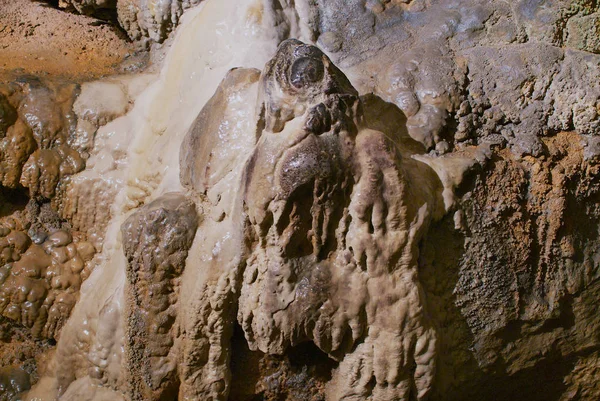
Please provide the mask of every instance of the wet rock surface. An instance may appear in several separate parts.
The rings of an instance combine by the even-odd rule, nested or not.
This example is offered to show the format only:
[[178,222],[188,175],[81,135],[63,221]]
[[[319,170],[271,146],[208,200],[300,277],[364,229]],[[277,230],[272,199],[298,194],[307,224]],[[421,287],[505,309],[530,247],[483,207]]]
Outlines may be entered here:
[[[82,283],[90,276],[97,248],[87,240],[87,233],[74,226],[62,210],[61,189],[73,175],[83,170],[94,142],[94,136],[98,127],[124,113],[129,104],[126,97],[124,106],[107,113],[101,100],[90,98],[86,84],[80,85],[60,79],[47,79],[24,75],[14,80],[0,84],[0,172],[2,179],[0,183],[0,313],[2,320],[2,366],[6,366],[1,375],[3,399],[12,400],[38,380],[38,363],[47,360],[40,354],[52,348],[78,299]],[[87,122],[87,133],[81,133],[80,122]],[[81,92],[85,95],[75,103]],[[114,106],[112,99],[107,100]]]
[[[89,274],[90,266],[85,270],[86,264],[94,256],[95,250],[89,242],[73,240],[71,233],[59,229],[41,241],[46,234],[37,232],[33,236],[37,243],[33,243],[25,232],[17,228],[9,231],[2,239],[2,276],[0,294],[0,310],[2,315],[30,329],[33,337],[57,338],[61,329],[76,301],[81,284]],[[5,225],[2,229],[9,230]]]
[[86,263],[90,261],[96,251],[80,234],[71,232],[70,224],[60,219],[49,203],[62,179],[84,169],[84,162],[80,155],[68,145],[69,140],[74,134],[75,115],[71,110],[78,86],[68,83],[46,82],[34,77],[23,77],[19,80],[1,85],[2,99],[2,150],[0,161],[2,168],[2,189],[6,203],[0,221],[2,278],[0,282],[0,313],[5,317],[29,329],[33,337],[55,339],[76,301],[81,283],[89,273],[89,268],[84,272]]
[[17,399],[35,383],[45,372],[41,367],[47,359],[54,345],[53,341],[45,339],[34,339],[27,328],[16,324],[11,320],[0,316],[0,344],[2,351],[0,354],[0,397],[5,397],[0,399],[10,401]]
[[0,130],[2,156],[0,160],[0,171],[2,187],[12,189],[27,188],[31,198],[48,200],[54,196],[56,187],[61,179],[81,171],[85,165],[80,155],[68,145],[75,135],[76,116],[72,109],[74,100],[78,90],[77,85],[70,83],[46,82],[36,77],[24,76],[15,81],[0,85],[2,123]]
[[25,371],[18,367],[14,366],[7,366],[9,367],[0,368],[0,394],[0,399],[10,401],[17,399],[20,393],[24,392],[30,388],[30,384],[29,375]]

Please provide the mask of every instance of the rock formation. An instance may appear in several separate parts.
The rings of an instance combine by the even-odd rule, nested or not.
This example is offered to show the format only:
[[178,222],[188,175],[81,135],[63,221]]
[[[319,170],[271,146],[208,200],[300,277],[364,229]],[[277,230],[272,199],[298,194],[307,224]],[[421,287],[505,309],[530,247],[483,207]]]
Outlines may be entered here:
[[251,348],[269,354],[283,354],[290,347],[309,340],[340,363],[329,393],[331,399],[398,399],[407,398],[414,387],[417,399],[423,399],[430,389],[435,369],[436,335],[425,309],[425,298],[417,277],[417,245],[425,229],[437,213],[440,189],[433,175],[416,163],[381,132],[370,129],[362,124],[362,106],[357,94],[343,74],[316,48],[291,40],[282,43],[274,59],[269,62],[261,79],[264,115],[258,125],[264,127],[244,172],[245,243],[248,248],[240,294],[238,319]]
[[[0,86],[0,132],[2,139],[0,163],[2,176],[0,230],[0,314],[2,318],[2,338],[9,341],[3,355],[1,379],[4,393],[9,401],[30,386],[30,377],[37,379],[39,374],[34,361],[58,339],[61,331],[79,297],[81,285],[90,274],[95,263],[93,259],[99,248],[88,241],[87,228],[61,211],[73,198],[67,200],[61,195],[73,185],[70,181],[73,175],[83,170],[88,159],[97,129],[126,111],[128,104],[127,97],[121,104],[116,102],[110,91],[97,90],[95,95],[105,100],[90,96],[88,86],[110,87],[110,82],[79,86],[62,80],[48,80],[31,77],[24,77]],[[107,102],[111,108],[106,112]]]
[[58,6],[65,9],[74,10],[82,14],[100,16],[108,19],[112,15],[117,14],[118,22],[125,30],[131,39],[141,42],[148,41],[162,43],[176,27],[185,10],[199,3],[203,0],[168,0],[164,1],[142,0],[59,0]]
[[176,375],[178,356],[176,350],[172,352],[177,330],[179,289],[186,258],[197,228],[197,218],[195,205],[180,195],[170,193],[143,207],[129,218],[121,228],[124,240],[124,249],[128,262],[127,279],[128,277],[127,298],[128,307],[125,358],[130,384],[129,392],[132,400],[163,399],[171,399],[177,395],[177,379]]
[[[209,373],[197,358],[189,360],[186,369],[205,371],[184,388],[196,399],[214,398],[225,399],[231,386],[227,363],[231,357],[227,338],[233,331],[235,309],[229,304],[238,302],[237,319],[250,348],[271,355],[283,355],[292,347],[306,341],[313,341],[318,348],[341,364],[326,391],[331,399],[360,398],[402,399],[415,387],[420,400],[429,392],[435,371],[436,335],[425,310],[424,296],[416,275],[419,239],[431,220],[440,215],[442,184],[429,167],[412,159],[387,136],[364,125],[362,105],[357,93],[345,77],[319,49],[294,40],[282,42],[274,58],[266,66],[259,83],[256,145],[249,155],[241,176],[238,202],[231,217],[219,215],[228,230],[233,218],[239,245],[228,248],[240,253],[217,281],[226,284],[201,309],[209,309],[208,318],[194,325],[208,325],[212,315],[219,321],[219,330],[202,329],[190,349],[199,350],[206,336],[208,363],[216,363]],[[220,187],[221,151],[202,146],[217,142],[218,126],[199,117],[184,143],[182,150],[182,178],[193,190],[216,197],[217,201],[228,196]],[[233,70],[225,80],[226,88],[244,90],[255,72]],[[222,86],[200,115],[217,119],[228,106],[222,99]],[[198,148],[207,156],[189,160]],[[210,311],[213,303],[224,306],[222,310]],[[212,362],[211,355],[227,355]]]
[[599,294],[599,233],[600,9],[597,1],[538,1],[334,0],[323,2],[264,0],[216,1],[65,1],[57,6],[118,21],[133,41],[146,45],[161,74],[134,74],[84,82],[14,73],[0,87],[0,340],[7,345],[0,353],[0,400],[284,400],[597,400],[600,396],[600,321],[594,307]]
[[[29,328],[34,337],[56,338],[76,301],[81,283],[90,273],[86,265],[97,251],[78,233],[71,233],[68,226],[60,220],[49,204],[60,182],[84,168],[84,160],[77,151],[69,146],[69,141],[74,133],[72,109],[74,85],[46,85],[37,79],[25,79],[2,88],[1,100],[2,114],[2,188],[9,191],[4,199],[17,201],[13,208],[17,210],[8,217],[2,217],[0,235],[2,273],[0,281],[0,314]],[[22,202],[29,199],[25,208]]]

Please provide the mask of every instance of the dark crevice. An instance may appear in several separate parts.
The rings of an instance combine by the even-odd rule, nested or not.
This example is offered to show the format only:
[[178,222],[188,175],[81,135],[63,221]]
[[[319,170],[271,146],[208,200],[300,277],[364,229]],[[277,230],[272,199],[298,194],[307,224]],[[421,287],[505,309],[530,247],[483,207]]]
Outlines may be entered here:
[[294,347],[289,348],[284,355],[269,355],[259,351],[250,351],[242,328],[236,323],[232,340],[231,369],[232,377],[229,401],[259,401],[302,400],[325,401],[323,390],[325,383],[331,380],[333,370],[337,367],[337,362],[331,359],[312,342],[304,342]]
[[92,26],[107,25],[116,33],[119,38],[128,42],[132,42],[124,29],[119,25],[116,5],[116,1],[109,2],[104,8],[85,7],[80,12],[71,5],[64,7],[59,7],[59,0],[31,0],[43,7],[53,8],[65,12],[76,14],[81,14],[97,19],[89,24]]
[[21,186],[13,189],[0,186],[0,217],[5,217],[10,215],[17,211],[24,211],[29,201],[28,189]]
[[332,370],[336,367],[336,362],[329,358],[327,354],[322,351],[311,341],[307,341],[289,349],[288,356],[290,363],[295,370],[301,370],[308,367],[314,370],[314,375],[327,381],[331,380],[332,374]]
[[37,3],[42,6],[51,8],[60,9],[58,0],[31,0],[36,3]]

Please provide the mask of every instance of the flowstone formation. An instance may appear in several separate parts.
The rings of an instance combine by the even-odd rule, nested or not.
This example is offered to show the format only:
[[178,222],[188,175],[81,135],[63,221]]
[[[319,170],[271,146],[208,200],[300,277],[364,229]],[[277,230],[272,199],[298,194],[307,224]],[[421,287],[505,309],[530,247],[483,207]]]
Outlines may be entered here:
[[[243,169],[239,198],[230,217],[226,209],[219,219],[236,221],[239,256],[235,256],[214,285],[226,285],[201,307],[220,320],[220,334],[204,329],[207,340],[194,340],[190,350],[197,350],[203,341],[209,341],[208,355],[229,353],[229,346],[217,334],[232,335],[234,312],[251,350],[259,350],[268,355],[283,355],[293,346],[309,340],[340,365],[323,392],[330,399],[405,399],[412,392],[417,399],[424,399],[431,387],[435,371],[436,335],[425,308],[425,299],[417,274],[418,243],[431,221],[440,215],[442,184],[429,166],[411,159],[408,151],[394,142],[400,139],[369,128],[364,121],[362,101],[347,79],[319,49],[290,39],[281,44],[274,58],[268,63],[259,80],[259,118],[255,145]],[[181,170],[185,181],[196,191],[218,200],[228,198],[215,174],[222,163],[218,149],[188,146],[215,143],[214,135],[223,135],[201,119],[184,142]],[[189,388],[195,399],[225,399],[229,390],[228,358],[221,358],[211,371],[199,376]],[[223,102],[209,103],[203,113],[214,118]],[[244,79],[253,72],[233,71],[225,82],[232,80],[234,75]],[[224,310],[214,310],[213,303],[221,305]],[[200,157],[193,155],[198,148],[202,149]]]
[[[237,355],[232,352],[235,331],[243,333],[247,349],[260,351],[268,358],[280,358],[308,341],[331,362],[325,377],[307,381],[305,392],[315,399],[425,399],[432,389],[436,369],[437,333],[427,311],[426,297],[418,277],[418,245],[430,224],[444,215],[444,184],[432,167],[412,157],[414,142],[403,132],[372,129],[366,115],[374,116],[345,76],[319,49],[296,40],[285,40],[261,73],[253,69],[231,69],[182,142],[179,174],[189,194],[170,192],[136,210],[121,225],[122,256],[116,255],[113,264],[125,256],[126,285],[112,294],[101,311],[82,310],[61,333],[72,340],[59,343],[54,362],[53,392],[62,399],[77,399],[101,384],[108,394],[126,399],[226,399],[236,386],[230,365]],[[34,389],[30,399],[41,396]]]
[[197,216],[194,203],[177,194],[168,194],[143,207],[129,218],[121,228],[124,240],[124,251],[128,260],[127,317],[128,327],[126,335],[128,340],[125,347],[126,368],[131,382],[130,395],[132,400],[164,399],[176,396],[177,384],[176,374],[178,355],[171,351],[176,333],[171,330],[177,327],[178,303],[181,276],[185,267],[185,261],[197,228]]
[[599,2],[593,1],[372,0],[100,1],[67,0],[58,5],[87,14],[116,16],[133,40],[150,45],[162,72],[75,84],[20,75],[0,90],[0,315],[0,385],[5,399],[80,401],[128,400],[484,400],[595,401],[600,398],[600,317],[595,310],[600,290],[599,221],[600,109]]
[[0,134],[2,138],[2,154],[0,172],[2,178],[3,212],[0,220],[0,314],[30,329],[33,336],[51,339],[57,338],[60,330],[76,301],[81,283],[89,274],[89,263],[96,251],[82,233],[71,232],[71,228],[52,208],[50,204],[60,183],[84,168],[85,161],[73,144],[75,133],[75,114],[72,110],[76,88],[74,84],[52,83],[47,84],[35,78],[24,78],[16,82],[0,87]]
[[[60,79],[46,79],[20,75],[15,80],[0,85],[0,320],[0,337],[3,343],[1,355],[0,388],[1,400],[11,400],[24,391],[40,376],[38,363],[48,358],[40,353],[52,348],[79,297],[82,284],[90,275],[95,263],[94,258],[101,245],[91,239],[84,227],[63,213],[66,203],[62,193],[71,186],[73,175],[83,170],[89,158],[97,129],[126,111],[128,101],[123,93],[124,105],[117,95],[108,100],[90,99],[90,84],[79,85]],[[100,89],[95,95],[104,96],[112,92]],[[110,83],[96,83],[103,88],[110,88]]]
[[425,309],[424,296],[417,275],[417,244],[438,206],[435,176],[412,160],[381,132],[370,129],[362,123],[362,106],[357,94],[342,73],[316,48],[291,40],[283,43],[261,77],[264,115],[263,130],[244,172],[245,243],[249,248],[246,258],[240,295],[238,319],[250,346],[267,354],[283,354],[290,347],[308,339],[340,363],[330,394],[330,399],[404,399],[415,389],[415,398],[422,400],[429,391],[435,370],[436,336]]

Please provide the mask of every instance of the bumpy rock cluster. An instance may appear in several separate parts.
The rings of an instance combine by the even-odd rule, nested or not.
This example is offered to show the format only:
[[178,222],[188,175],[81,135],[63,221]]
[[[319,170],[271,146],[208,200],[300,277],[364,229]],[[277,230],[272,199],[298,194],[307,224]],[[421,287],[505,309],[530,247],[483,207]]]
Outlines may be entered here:
[[11,401],[18,398],[20,393],[24,392],[30,388],[30,379],[28,373],[16,366],[8,366],[0,368],[0,401]]
[[76,301],[81,284],[89,274],[89,265],[85,263],[90,261],[95,253],[93,246],[87,242],[74,239],[68,231],[57,230],[46,238],[35,236],[35,244],[21,227],[1,226],[0,231],[0,264],[4,265],[0,269],[0,312],[3,316],[31,329],[32,335],[36,337],[57,338],[60,331]]
[[96,250],[79,236],[74,240],[72,235],[49,205],[61,180],[84,169],[84,160],[77,151],[69,145],[74,134],[76,118],[72,108],[77,88],[74,84],[45,83],[37,79],[25,77],[0,88],[0,133],[2,142],[0,162],[6,213],[0,220],[1,275],[0,282],[0,314],[31,329],[34,337],[56,338],[76,301],[81,282],[89,272],[84,270]]
[[76,117],[72,110],[76,87],[72,84],[60,84],[48,86],[36,78],[24,78],[12,83],[0,86],[0,135],[2,154],[0,161],[0,175],[2,187],[12,189],[23,187],[27,188],[31,198],[48,200],[54,196],[57,185],[62,178],[80,171],[84,168],[84,162],[79,153],[69,146],[69,141],[75,130]]
[[[0,86],[0,316],[0,336],[3,343],[2,365],[7,367],[0,374],[3,399],[11,399],[30,387],[30,379],[37,379],[38,375],[34,358],[60,336],[61,331],[79,297],[81,285],[91,273],[97,248],[87,240],[87,233],[74,226],[73,221],[66,212],[69,204],[62,195],[71,187],[69,180],[83,169],[92,149],[97,128],[126,112],[129,102],[119,84],[113,84],[119,91],[111,90],[111,83],[101,83],[78,85],[58,80],[44,80],[27,76],[21,76]],[[94,202],[89,197],[86,202]]]
[[71,231],[69,225],[62,221],[50,205],[58,187],[65,178],[84,169],[84,159],[69,144],[75,129],[76,118],[72,108],[78,88],[74,83],[47,82],[31,77],[21,77],[9,83],[0,85],[0,317],[0,339],[3,343],[0,377],[0,399],[9,400],[30,387],[30,381],[38,377],[35,358],[56,339],[77,300],[81,283],[89,274],[91,260],[97,250],[79,233]]

